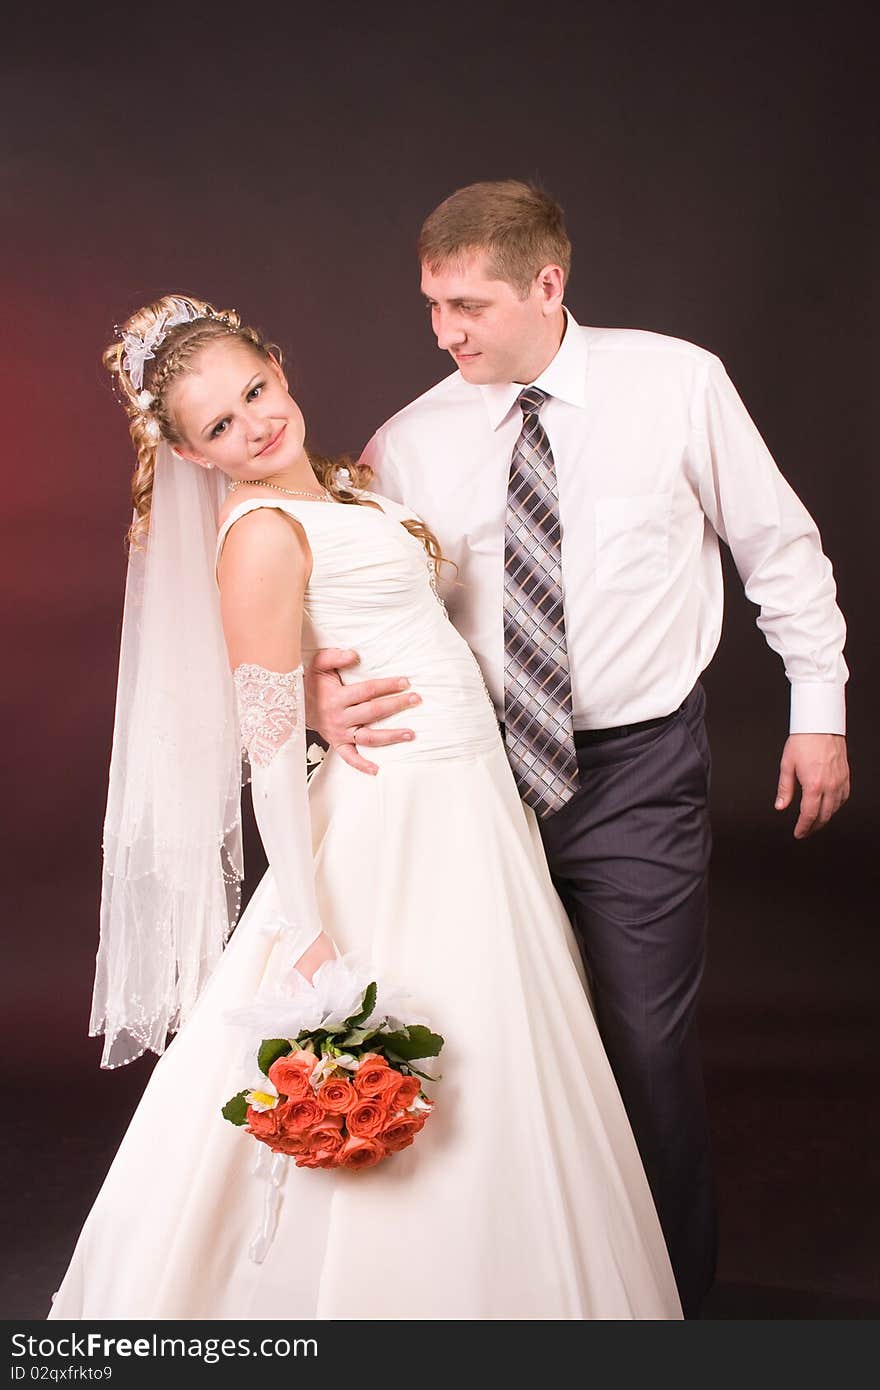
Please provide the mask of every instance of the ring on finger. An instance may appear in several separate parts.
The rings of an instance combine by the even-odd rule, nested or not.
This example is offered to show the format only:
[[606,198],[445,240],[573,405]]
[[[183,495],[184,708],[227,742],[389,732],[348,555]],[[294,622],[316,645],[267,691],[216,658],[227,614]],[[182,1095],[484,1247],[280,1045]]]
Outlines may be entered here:
[[356,745],[357,740],[357,736],[363,726],[358,725],[353,727],[351,731],[351,741],[353,745]]

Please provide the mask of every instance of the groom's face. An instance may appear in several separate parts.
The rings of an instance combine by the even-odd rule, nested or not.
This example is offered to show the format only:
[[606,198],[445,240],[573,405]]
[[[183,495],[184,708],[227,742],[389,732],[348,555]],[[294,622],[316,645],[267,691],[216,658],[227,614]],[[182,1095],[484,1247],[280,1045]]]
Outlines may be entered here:
[[421,285],[439,347],[450,353],[464,379],[474,384],[483,384],[532,381],[545,364],[548,326],[545,294],[537,280],[524,298],[508,281],[489,278],[487,253],[479,252],[462,261],[433,270],[423,263]]

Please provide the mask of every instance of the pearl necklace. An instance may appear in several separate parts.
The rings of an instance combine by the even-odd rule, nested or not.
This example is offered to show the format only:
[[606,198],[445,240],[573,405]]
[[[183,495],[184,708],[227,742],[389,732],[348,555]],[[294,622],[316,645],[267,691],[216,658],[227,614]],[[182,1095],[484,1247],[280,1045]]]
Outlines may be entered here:
[[307,498],[315,501],[328,502],[333,502],[333,497],[327,489],[322,489],[321,494],[284,487],[267,481],[256,480],[238,480],[230,482],[227,491],[232,492],[239,487],[248,484],[272,489],[287,494]]

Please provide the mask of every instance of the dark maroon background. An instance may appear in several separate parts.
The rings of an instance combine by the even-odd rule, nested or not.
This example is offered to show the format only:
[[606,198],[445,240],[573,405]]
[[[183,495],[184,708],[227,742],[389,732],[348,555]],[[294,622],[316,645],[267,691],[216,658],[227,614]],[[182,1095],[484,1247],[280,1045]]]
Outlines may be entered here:
[[[819,522],[850,626],[852,803],[821,837],[798,846],[772,805],[789,697],[780,661],[765,648],[731,565],[724,644],[706,679],[715,762],[713,926],[703,1019],[723,1215],[722,1275],[727,1283],[821,1298],[880,1300],[864,1112],[877,1061],[870,1053],[876,997],[876,455],[869,403],[876,394],[874,118],[871,6],[611,5],[408,5],[220,8],[191,19],[180,9],[32,10],[4,23],[0,119],[3,149],[3,614],[7,624],[4,729],[8,767],[2,841],[8,854],[4,1063],[21,1131],[20,1165],[10,1175],[35,1197],[25,1234],[33,1265],[10,1272],[13,1312],[39,1316],[150,1064],[98,1077],[99,1044],[85,1038],[96,939],[101,830],[112,723],[131,459],[125,424],[98,364],[115,322],[156,294],[181,289],[236,308],[283,344],[313,441],[328,451],[357,450],[386,416],[448,371],[423,318],[413,246],[420,220],[448,192],[475,179],[514,176],[538,180],[563,202],[576,252],[568,302],[581,323],[637,326],[694,340],[720,354],[782,468]],[[48,1050],[82,1107],[69,1102],[65,1182],[39,1167],[41,1086],[22,1098],[22,1081],[36,1080]]]

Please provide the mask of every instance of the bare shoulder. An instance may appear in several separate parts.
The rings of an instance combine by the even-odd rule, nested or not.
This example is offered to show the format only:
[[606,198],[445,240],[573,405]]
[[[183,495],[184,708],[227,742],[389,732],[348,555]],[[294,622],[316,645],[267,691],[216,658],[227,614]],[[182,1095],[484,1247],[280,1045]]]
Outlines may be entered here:
[[276,577],[280,580],[288,579],[293,575],[308,574],[311,568],[311,554],[303,528],[293,516],[275,507],[261,506],[245,512],[232,523],[225,537],[217,571],[224,580],[264,582]]

